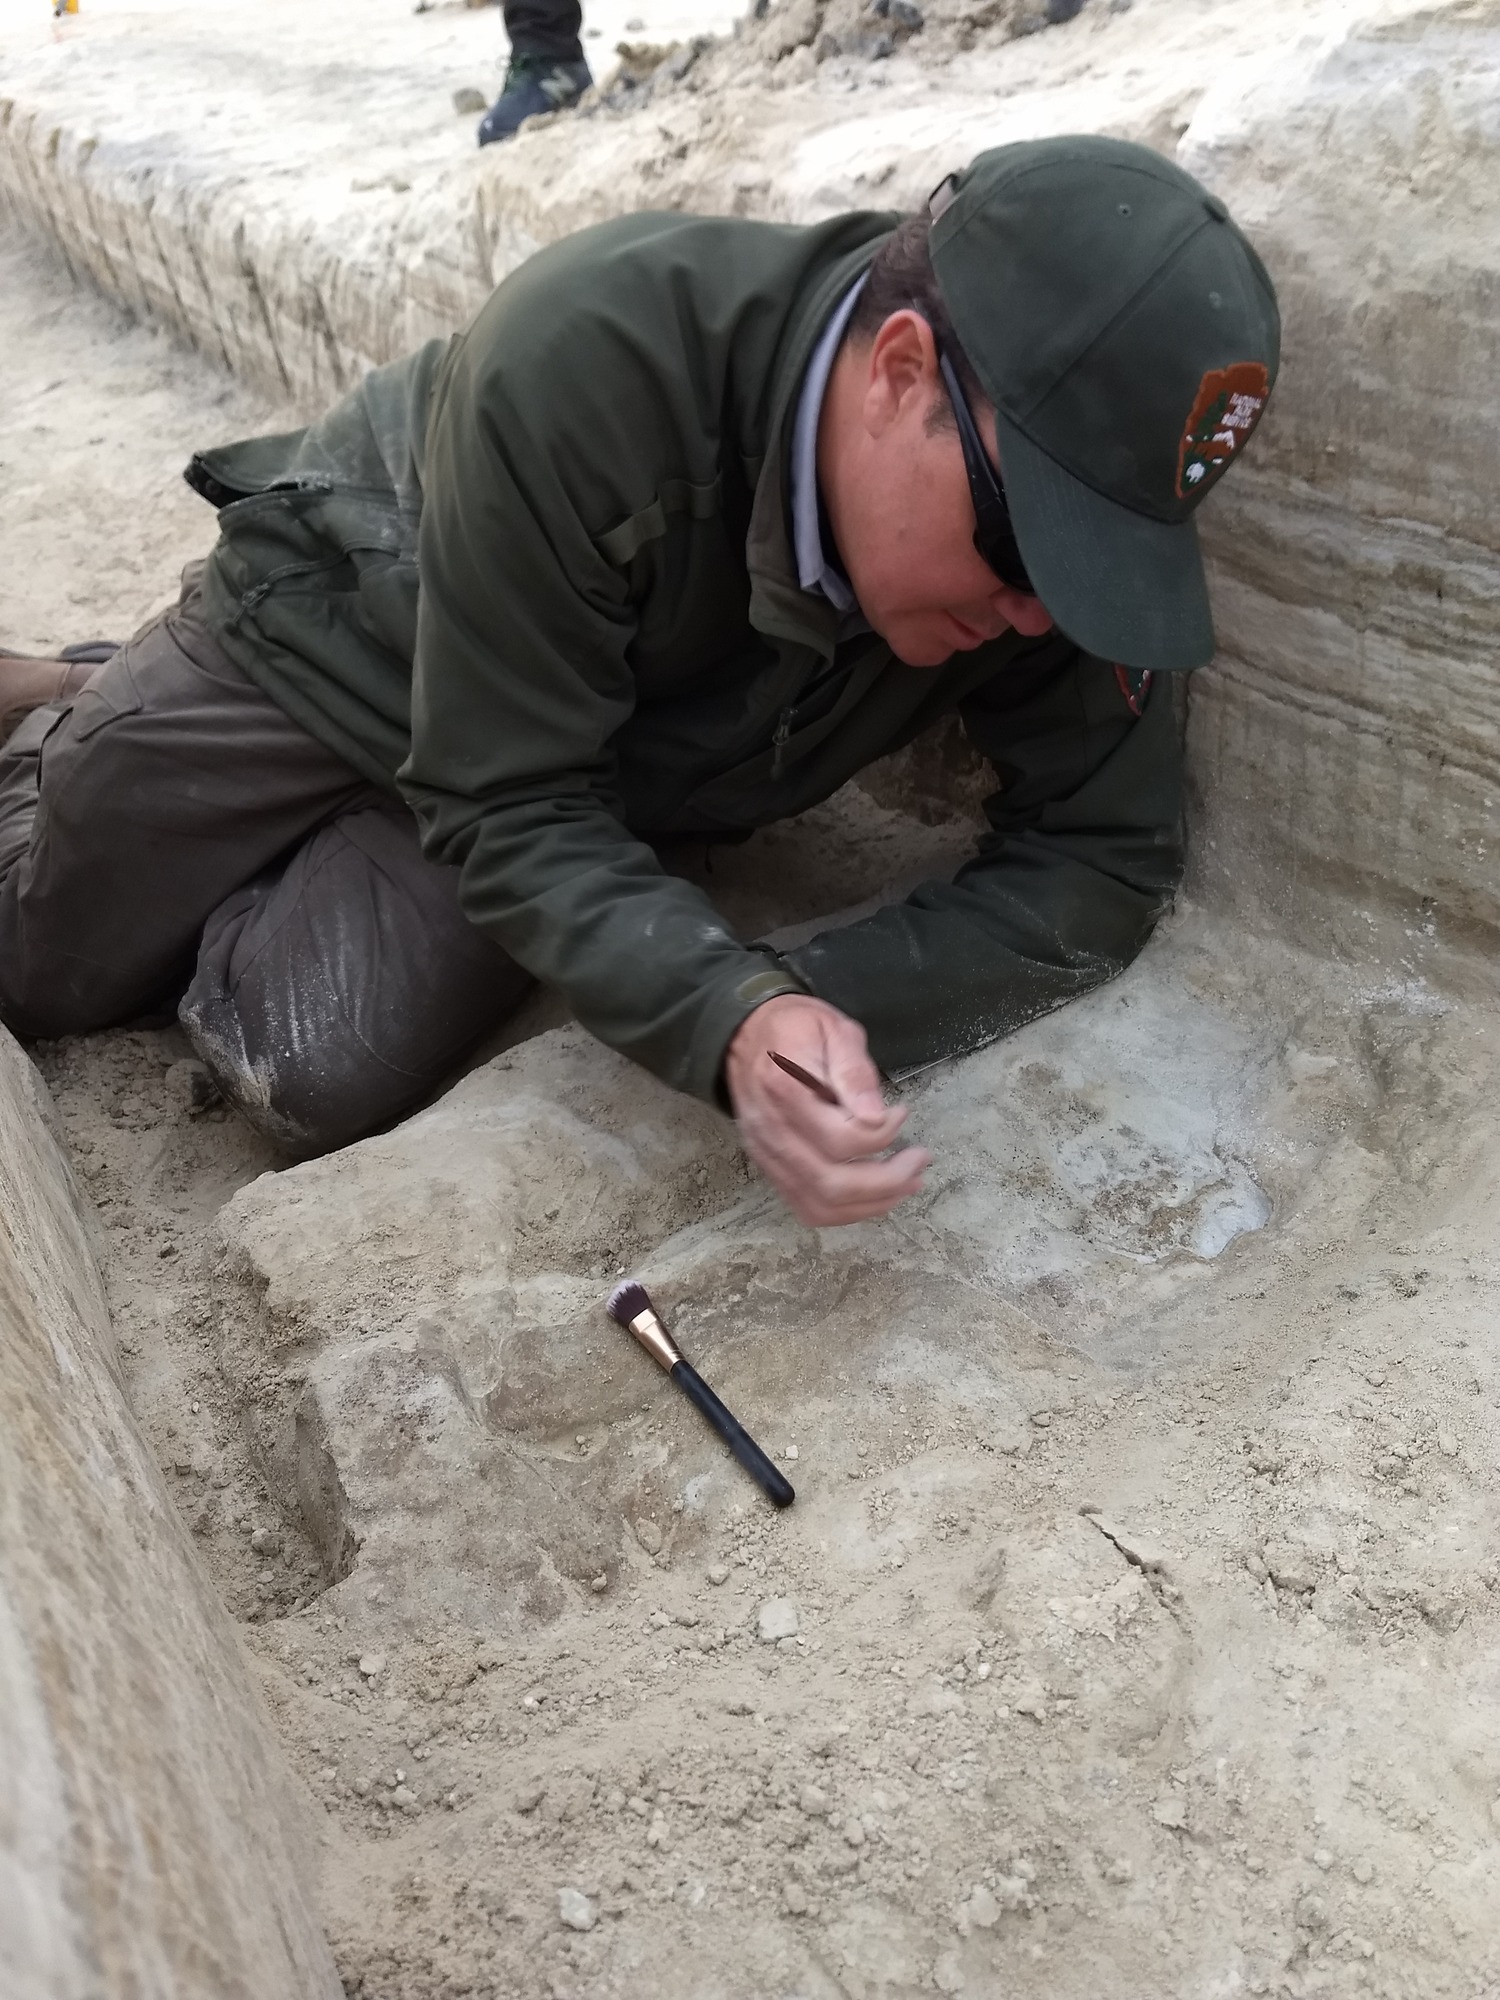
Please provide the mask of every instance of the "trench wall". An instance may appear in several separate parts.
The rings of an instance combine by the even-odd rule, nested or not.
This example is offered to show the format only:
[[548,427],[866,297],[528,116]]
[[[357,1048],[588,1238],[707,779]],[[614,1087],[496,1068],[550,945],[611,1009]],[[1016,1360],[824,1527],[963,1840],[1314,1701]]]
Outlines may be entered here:
[[0,1913],[0,1990],[8,2000],[94,2000],[102,1994],[169,2000],[336,2000],[342,1990],[305,1890],[312,1858],[297,1847],[298,1814],[239,1645],[124,1402],[105,1300],[81,1200],[50,1125],[51,1105],[33,1066],[0,1030]]

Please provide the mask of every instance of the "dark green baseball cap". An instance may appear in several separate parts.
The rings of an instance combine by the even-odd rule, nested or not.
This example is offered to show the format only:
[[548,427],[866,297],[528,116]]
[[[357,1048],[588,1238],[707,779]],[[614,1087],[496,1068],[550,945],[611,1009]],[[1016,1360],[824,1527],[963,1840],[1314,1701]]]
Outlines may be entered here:
[[1062,630],[1086,650],[1132,668],[1187,669],[1207,662],[1215,640],[1193,512],[1242,449],[1264,410],[1279,364],[1280,324],[1274,290],[1264,266],[1219,199],[1169,161],[1139,145],[1091,135],[1013,144],[984,153],[933,196],[933,268],[961,345],[996,412],[1001,472],[1018,544],[1038,594]]

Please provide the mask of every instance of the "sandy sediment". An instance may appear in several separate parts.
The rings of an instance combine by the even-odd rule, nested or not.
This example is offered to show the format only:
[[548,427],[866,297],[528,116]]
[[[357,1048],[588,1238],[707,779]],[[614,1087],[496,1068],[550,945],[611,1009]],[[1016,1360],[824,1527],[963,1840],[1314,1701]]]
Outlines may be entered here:
[[[290,167],[260,191],[244,240],[299,397],[467,311],[466,300],[546,234],[645,198],[802,216],[855,201],[909,201],[983,139],[1070,126],[1129,131],[1178,153],[1242,214],[1272,265],[1287,323],[1285,377],[1252,460],[1208,512],[1221,656],[1188,694],[1195,873],[1177,913],[1120,982],[976,1057],[910,1082],[913,1124],[938,1158],[927,1192],[885,1224],[852,1232],[800,1231],[746,1175],[729,1134],[573,1030],[545,1031],[494,1055],[401,1130],[289,1172],[184,1085],[175,1031],[94,1037],[39,1052],[109,1242],[127,1383],[204,1558],[243,1622],[326,1840],[322,1910],[349,1990],[397,1996],[1485,1995],[1499,1984],[1493,909],[1495,7],[1245,10],[1139,1],[1018,35],[1022,14],[1001,8],[964,49],[965,21],[935,11],[887,56],[844,44],[883,31],[842,11],[777,8],[627,109],[543,127],[500,156],[416,170],[356,229],[341,189],[320,223]],[[5,326],[26,397],[4,456],[37,467],[0,499],[6,537],[83,487],[80,561],[67,630],[36,576],[17,577],[30,628],[67,638],[132,603],[210,531],[168,514],[131,525],[139,579],[106,562],[110,495],[146,491],[113,368],[144,382],[162,440],[263,427],[239,392],[91,305],[75,323],[91,379],[59,405],[46,360],[56,310],[19,263]],[[974,781],[951,741],[932,745],[718,862],[710,885],[733,922],[809,922],[950,864],[971,834]],[[800,1490],[776,1518],[600,1311],[622,1271],[644,1277],[706,1373],[782,1458]],[[71,147],[88,95],[36,60],[22,81]],[[128,205],[135,171],[105,136],[69,182]],[[240,367],[265,381],[269,347],[246,314]]]

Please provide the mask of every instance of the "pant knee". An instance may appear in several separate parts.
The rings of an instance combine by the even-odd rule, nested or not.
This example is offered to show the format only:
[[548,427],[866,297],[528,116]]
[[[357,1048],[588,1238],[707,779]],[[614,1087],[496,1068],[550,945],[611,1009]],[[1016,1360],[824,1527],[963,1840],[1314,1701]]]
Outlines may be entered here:
[[358,814],[320,830],[275,878],[261,878],[225,901],[209,920],[178,1018],[227,1099],[278,1147],[301,1158],[327,1152],[396,1121],[426,1099],[481,1035],[511,1010],[531,981],[461,918],[451,897],[435,894],[416,849],[414,828],[393,832],[380,812]]

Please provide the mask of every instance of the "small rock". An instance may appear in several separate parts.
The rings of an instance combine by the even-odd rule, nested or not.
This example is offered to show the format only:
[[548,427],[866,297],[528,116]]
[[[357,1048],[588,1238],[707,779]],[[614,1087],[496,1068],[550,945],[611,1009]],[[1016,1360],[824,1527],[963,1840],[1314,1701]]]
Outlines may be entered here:
[[862,1822],[851,1816],[844,1824],[843,1833],[845,1841],[851,1848],[858,1849],[863,1847],[866,1843],[867,1836]]
[[707,1581],[716,1588],[728,1580],[729,1570],[726,1564],[716,1563],[709,1567],[707,1574]]
[[1101,1870],[1104,1881],[1114,1885],[1121,1885],[1133,1880],[1133,1867],[1130,1861],[1123,1857],[1117,1857],[1106,1863]]
[[691,1628],[696,1627],[700,1621],[699,1613],[692,1609],[684,1609],[675,1613],[675,1621],[680,1627]]
[[934,1681],[927,1688],[916,1690],[906,1703],[906,1712],[913,1717],[934,1717],[963,1712],[967,1705],[963,1696],[957,1689]]
[[815,1785],[806,1785],[801,1791],[798,1802],[801,1811],[808,1816],[817,1817],[826,1816],[829,1810],[829,1799],[827,1793]]
[[1038,1690],[1030,1689],[1022,1692],[1012,1704],[1015,1714],[1027,1716],[1038,1722],[1045,1722],[1047,1711],[1044,1697]]
[[789,1444],[784,1448],[783,1456],[786,1461],[792,1462],[796,1462],[799,1456],[798,1447],[794,1444]]
[[1437,1439],[1438,1447],[1441,1454],[1450,1458],[1456,1456],[1459,1448],[1457,1436],[1451,1431],[1443,1430],[1438,1433]]
[[950,1949],[939,1956],[934,1966],[933,1979],[939,1991],[946,1994],[957,1994],[964,1990],[965,1980],[957,1952]]
[[451,101],[455,113],[461,115],[477,115],[482,113],[488,108],[486,99],[482,92],[473,86],[459,88],[453,92]]
[[545,1795],[545,1785],[538,1781],[533,1780],[522,1784],[513,1796],[512,1802],[514,1810],[522,1814],[528,1814],[537,1808]]
[[411,1813],[417,1811],[419,1803],[416,1794],[402,1783],[394,1789],[391,1795],[391,1803],[404,1812]]
[[1309,1931],[1319,1932],[1327,1928],[1329,1920],[1327,1907],[1320,1895],[1308,1894],[1301,1897],[1296,1905],[1295,1916],[1300,1927]]
[[254,1529],[250,1538],[250,1547],[254,1553],[273,1555],[280,1553],[281,1547],[281,1538],[275,1528],[263,1528]]
[[796,1603],[791,1599],[783,1597],[770,1599],[760,1606],[757,1616],[757,1631],[760,1642],[771,1643],[797,1636],[800,1631],[800,1615]]
[[[1353,1863],[1351,1870],[1351,1875],[1356,1882],[1362,1886],[1368,1885],[1373,1880],[1374,1870],[1368,1859],[1362,1857]],[[1500,1812],[1496,1812],[1497,1823],[1500,1823]]]
[[1318,1566],[1305,1549],[1298,1549],[1286,1543],[1273,1541],[1267,1544],[1264,1553],[1265,1566],[1271,1578],[1278,1588],[1300,1593],[1312,1592],[1318,1583]]
[[960,1928],[973,1927],[992,1929],[1001,1916],[1000,1906],[993,1894],[982,1883],[975,1886],[960,1910]]
[[808,1912],[809,1900],[805,1889],[794,1878],[783,1884],[782,1897],[783,1908],[791,1915],[803,1915]]
[[576,1932],[586,1932],[593,1929],[597,1921],[597,1911],[595,1905],[587,1895],[575,1888],[566,1887],[557,1891],[558,1913],[563,1925]]
[[1156,1823],[1171,1830],[1185,1830],[1188,1824],[1186,1808],[1181,1800],[1169,1795],[1157,1801],[1152,1807],[1152,1816]]
[[359,1673],[367,1679],[373,1680],[385,1671],[387,1663],[386,1654],[377,1651],[361,1655],[358,1664]]
[[635,1523],[635,1533],[640,1546],[649,1554],[654,1556],[659,1553],[663,1545],[663,1536],[660,1528],[653,1520],[643,1519]]
[[666,1842],[668,1830],[664,1816],[658,1811],[652,1818],[645,1837],[647,1845],[654,1849],[659,1848]]
[[1326,1872],[1332,1867],[1335,1858],[1331,1851],[1325,1848],[1319,1848],[1314,1851],[1312,1858],[1315,1864],[1321,1871]]
[[602,1594],[606,1592],[608,1587],[608,1579],[606,1574],[600,1573],[591,1579],[589,1588],[594,1594]]
[[997,1879],[994,1892],[1002,1912],[1025,1910],[1031,1906],[1029,1878],[1020,1872]]

